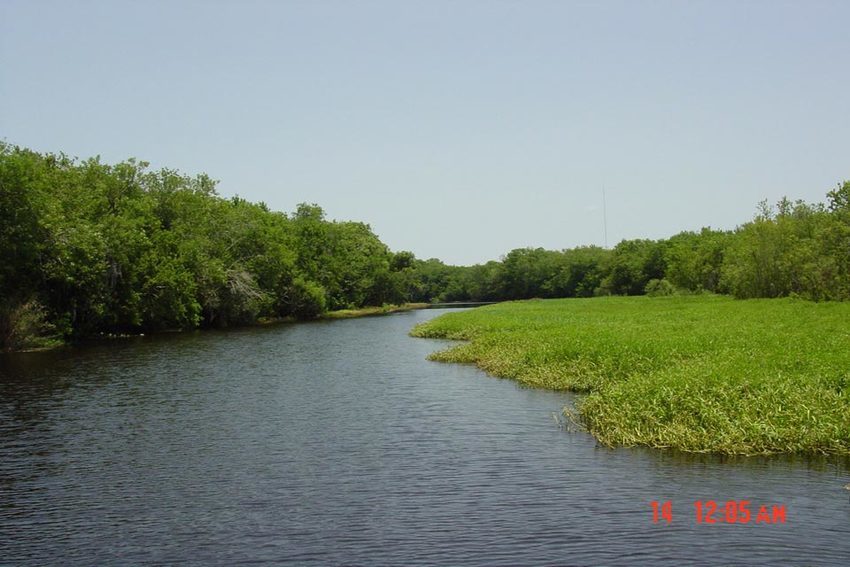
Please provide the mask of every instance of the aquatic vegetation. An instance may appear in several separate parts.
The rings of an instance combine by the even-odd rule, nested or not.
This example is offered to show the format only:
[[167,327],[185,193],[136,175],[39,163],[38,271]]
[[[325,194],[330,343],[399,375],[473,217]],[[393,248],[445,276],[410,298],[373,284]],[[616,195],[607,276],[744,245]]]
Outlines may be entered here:
[[612,297],[511,302],[445,315],[412,329],[412,336],[461,339],[470,341],[432,355],[434,360],[475,364],[495,376],[514,379],[530,386],[587,393],[579,400],[574,417],[604,445],[667,447],[687,451],[735,454],[800,453],[850,454],[850,303],[827,302],[817,303],[793,299],[735,300],[721,295],[660,297]]
[[382,306],[366,307],[355,309],[347,309],[332,311],[323,314],[321,318],[330,319],[340,319],[355,318],[388,314],[426,308],[430,304],[424,303],[406,303],[399,305],[386,305]]

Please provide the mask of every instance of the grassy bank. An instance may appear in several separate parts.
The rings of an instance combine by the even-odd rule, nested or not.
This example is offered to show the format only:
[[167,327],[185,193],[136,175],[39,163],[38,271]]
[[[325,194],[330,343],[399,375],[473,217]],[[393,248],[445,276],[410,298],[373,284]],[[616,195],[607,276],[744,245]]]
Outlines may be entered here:
[[400,305],[392,305],[365,307],[356,309],[348,309],[332,311],[323,314],[320,318],[331,319],[341,319],[361,317],[381,315],[397,312],[408,311],[416,309],[421,309],[429,306],[429,303],[407,303]]
[[761,454],[781,452],[850,454],[850,303],[815,303],[792,299],[734,300],[722,296],[619,297],[511,302],[445,315],[416,327],[411,335],[471,340],[432,356],[435,360],[476,364],[489,373],[534,386],[588,393],[579,402],[577,419],[604,445],[669,447],[687,451],[735,454]]

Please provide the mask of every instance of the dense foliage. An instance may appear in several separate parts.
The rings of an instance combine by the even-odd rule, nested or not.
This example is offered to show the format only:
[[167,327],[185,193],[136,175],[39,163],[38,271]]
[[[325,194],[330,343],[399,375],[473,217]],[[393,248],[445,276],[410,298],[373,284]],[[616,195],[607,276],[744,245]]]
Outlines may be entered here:
[[850,182],[845,182],[827,194],[828,204],[812,204],[784,199],[773,208],[762,202],[755,218],[730,232],[704,228],[698,232],[684,232],[662,240],[623,240],[610,250],[593,246],[555,251],[528,248],[512,250],[499,262],[464,268],[430,266],[430,280],[439,280],[438,272],[446,282],[439,297],[445,300],[491,300],[580,297],[607,295],[657,295],[706,292],[727,294],[742,298],[798,296],[810,300],[850,300]]
[[754,219],[731,231],[704,228],[698,232],[683,232],[663,240],[623,240],[610,250],[591,246],[556,251],[528,248],[512,250],[501,261],[468,267],[447,266],[436,260],[415,263],[414,278],[417,300],[466,301],[491,301],[536,298],[557,298],[614,295],[662,295],[705,292],[727,294],[740,298],[796,296],[817,301],[850,299],[850,182],[845,182],[827,194],[827,204],[811,204],[783,199],[773,208],[762,202]]
[[684,232],[665,240],[624,240],[610,250],[592,246],[556,251],[529,248],[510,251],[501,260],[468,267],[446,265],[437,259],[419,260],[411,252],[391,252],[364,223],[328,221],[318,205],[302,204],[290,215],[239,198],[225,199],[216,193],[214,181],[205,175],[187,176],[168,169],[149,171],[146,163],[130,160],[111,166],[96,158],[80,161],[62,155],[44,154],[0,143],[0,349],[35,345],[40,337],[79,337],[93,334],[243,324],[265,317],[311,318],[331,310],[409,302],[463,301],[681,293],[706,291],[731,294],[740,298],[796,295],[813,300],[842,300],[850,298],[850,182],[829,193],[827,205],[780,201],[775,210],[762,204],[755,219],[733,231]]
[[327,310],[403,301],[406,266],[362,222],[328,222],[319,206],[302,204],[293,215],[272,212],[263,204],[253,204],[239,198],[225,199],[216,194],[214,181],[204,175],[189,177],[171,170],[147,171],[146,164],[132,160],[111,166],[94,159],[82,161],[5,146],[0,149],[0,347],[16,347],[33,335],[48,333],[73,337],[95,333],[220,326],[252,322],[261,317],[313,317]]

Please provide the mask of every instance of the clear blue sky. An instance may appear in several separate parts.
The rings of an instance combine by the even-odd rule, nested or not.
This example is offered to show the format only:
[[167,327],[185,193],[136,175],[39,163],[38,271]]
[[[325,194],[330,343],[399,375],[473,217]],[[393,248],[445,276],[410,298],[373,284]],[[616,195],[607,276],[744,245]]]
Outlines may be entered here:
[[729,229],[751,218],[758,200],[787,196],[818,202],[838,182],[850,176],[850,2],[499,2],[487,1],[301,2],[1,1],[0,6],[0,137],[15,145],[114,162],[132,156],[189,173],[206,172],[220,181],[220,193],[265,201],[272,209],[290,211],[301,201],[320,203],[332,218],[366,221],[394,249],[461,264],[487,261],[523,245],[556,249],[603,242],[601,188],[607,187],[609,244],[624,238],[658,238],[707,225]]

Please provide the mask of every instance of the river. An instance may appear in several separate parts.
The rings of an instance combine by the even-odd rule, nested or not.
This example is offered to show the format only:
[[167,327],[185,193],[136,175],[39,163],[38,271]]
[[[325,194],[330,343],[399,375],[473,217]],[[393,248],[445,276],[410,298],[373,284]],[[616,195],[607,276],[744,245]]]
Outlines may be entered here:
[[[0,565],[221,564],[255,563],[311,565],[523,565],[846,564],[850,555],[850,494],[842,487],[850,480],[846,461],[776,458],[729,459],[642,449],[604,449],[585,433],[559,427],[551,415],[573,400],[569,394],[527,389],[509,381],[490,378],[474,367],[430,362],[425,357],[448,342],[408,338],[412,325],[440,314],[442,310],[423,310],[380,317],[140,337],[53,351],[0,356]],[[694,501],[750,501],[754,516],[749,523],[696,523]],[[754,522],[759,504],[785,506],[785,523]],[[653,521],[652,501],[671,502],[671,520]]]

